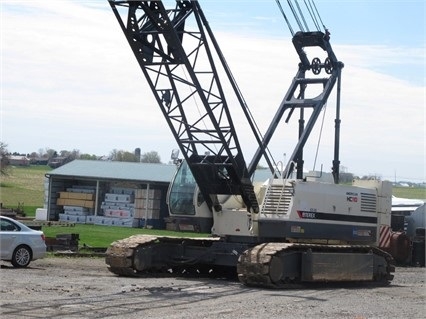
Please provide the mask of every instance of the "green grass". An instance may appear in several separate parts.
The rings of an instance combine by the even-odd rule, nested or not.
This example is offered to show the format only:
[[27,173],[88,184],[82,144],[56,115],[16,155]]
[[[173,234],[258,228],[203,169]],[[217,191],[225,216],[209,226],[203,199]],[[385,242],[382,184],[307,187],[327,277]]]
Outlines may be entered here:
[[402,198],[417,199],[426,199],[426,188],[414,187],[393,187],[392,192],[394,196]]
[[18,208],[19,206],[23,206],[24,211],[27,216],[35,216],[35,212],[37,208],[43,207],[44,197],[44,186],[45,174],[52,169],[47,166],[31,166],[27,167],[10,167],[8,171],[8,175],[0,177],[0,201],[5,207],[12,208]]
[[46,236],[47,237],[56,237],[57,234],[73,234],[71,233],[79,234],[79,245],[81,246],[86,245],[92,247],[108,247],[113,241],[129,237],[130,236],[138,234],[143,234],[167,236],[176,236],[183,237],[181,236],[194,237],[206,237],[207,234],[177,232],[162,230],[135,228],[109,226],[82,224],[75,224],[75,227],[53,226],[43,226],[42,229]]

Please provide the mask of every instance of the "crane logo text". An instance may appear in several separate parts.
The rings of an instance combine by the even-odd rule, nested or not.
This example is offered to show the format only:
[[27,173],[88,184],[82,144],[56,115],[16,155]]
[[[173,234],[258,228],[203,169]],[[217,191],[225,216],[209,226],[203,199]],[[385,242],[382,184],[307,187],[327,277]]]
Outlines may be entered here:
[[300,218],[307,219],[316,219],[316,214],[315,212],[299,211],[298,210],[298,214]]

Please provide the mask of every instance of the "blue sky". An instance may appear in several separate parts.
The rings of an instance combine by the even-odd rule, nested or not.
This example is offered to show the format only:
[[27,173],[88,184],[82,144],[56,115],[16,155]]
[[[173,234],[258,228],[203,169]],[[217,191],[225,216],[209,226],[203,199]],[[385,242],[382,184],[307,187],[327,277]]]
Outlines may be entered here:
[[[138,146],[144,152],[155,150],[159,152],[163,162],[168,162],[171,151],[176,145],[138,67],[134,57],[106,1],[43,1],[39,0],[13,1],[1,0],[1,125],[0,140],[8,144],[9,152],[29,153],[47,148],[58,150],[78,150],[82,153],[107,155],[114,149],[133,151]],[[342,165],[357,175],[375,174],[385,179],[425,181],[425,26],[426,9],[424,1],[356,1],[319,0],[315,2],[324,23],[331,33],[331,42],[338,58],[345,63],[342,80],[342,118],[341,157]],[[291,43],[291,35],[275,1],[255,0],[248,1],[226,0],[200,2],[213,30],[249,105],[258,119],[260,127],[265,130],[296,72],[298,60]],[[271,151],[279,158],[291,152],[291,146],[285,140],[295,132],[277,130],[277,139],[271,142]],[[331,165],[332,147],[332,130],[324,134],[318,163],[323,164],[326,172]],[[247,150],[246,161],[250,161],[253,150],[245,137],[246,133],[243,128],[240,134],[243,150]],[[291,16],[285,1],[281,1],[286,13]],[[306,154],[308,168],[313,157]],[[311,151],[315,149],[317,143],[312,142]],[[331,108],[327,116],[334,114]]]
[[[379,1],[375,0],[317,0],[315,3],[322,21],[331,33],[332,43],[337,44],[385,46],[392,51],[398,51],[397,61],[377,61],[376,69],[422,85],[424,81],[424,59],[419,55],[418,50],[424,51],[426,24],[426,9],[425,2],[421,0],[396,1],[392,0]],[[269,37],[282,37],[290,34],[286,24],[274,0],[269,1],[242,0],[238,1],[206,1],[204,8],[206,15],[211,11],[217,29],[221,30],[230,28],[242,34],[256,34]],[[288,8],[286,0],[280,0],[281,4],[285,10],[289,19],[292,15]],[[401,51],[405,51],[405,62],[400,61]],[[305,2],[299,1],[302,6]],[[292,22],[293,28],[297,25]]]

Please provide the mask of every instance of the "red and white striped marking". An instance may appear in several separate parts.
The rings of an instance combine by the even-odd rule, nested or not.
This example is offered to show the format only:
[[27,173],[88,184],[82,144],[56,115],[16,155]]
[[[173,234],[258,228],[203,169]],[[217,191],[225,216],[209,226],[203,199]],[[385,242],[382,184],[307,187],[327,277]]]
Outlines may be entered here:
[[379,243],[379,247],[387,248],[390,246],[391,232],[391,227],[386,225],[382,225],[380,226]]

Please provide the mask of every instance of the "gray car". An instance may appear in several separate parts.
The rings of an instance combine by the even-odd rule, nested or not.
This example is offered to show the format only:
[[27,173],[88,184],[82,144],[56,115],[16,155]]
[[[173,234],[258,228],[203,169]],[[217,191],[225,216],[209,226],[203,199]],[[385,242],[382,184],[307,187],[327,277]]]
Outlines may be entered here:
[[22,223],[11,218],[0,216],[0,250],[1,260],[10,261],[14,267],[27,267],[31,261],[42,258],[46,255],[46,250],[45,237],[43,231],[33,230]]

